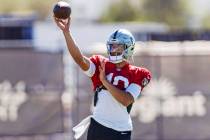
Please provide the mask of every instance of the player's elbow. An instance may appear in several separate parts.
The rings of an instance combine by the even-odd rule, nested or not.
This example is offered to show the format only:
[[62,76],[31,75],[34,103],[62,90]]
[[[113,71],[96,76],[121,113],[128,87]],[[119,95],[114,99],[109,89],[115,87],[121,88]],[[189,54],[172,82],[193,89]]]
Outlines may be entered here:
[[133,103],[134,101],[133,97],[132,99],[126,99],[121,102],[122,105],[126,107]]
[[121,104],[126,107],[130,104],[123,102]]
[[126,107],[133,103],[134,102],[134,98],[131,94],[127,92],[125,95],[126,95],[124,99],[123,98],[123,103],[122,104]]
[[122,105],[126,107],[130,105],[132,103],[128,102],[121,102]]

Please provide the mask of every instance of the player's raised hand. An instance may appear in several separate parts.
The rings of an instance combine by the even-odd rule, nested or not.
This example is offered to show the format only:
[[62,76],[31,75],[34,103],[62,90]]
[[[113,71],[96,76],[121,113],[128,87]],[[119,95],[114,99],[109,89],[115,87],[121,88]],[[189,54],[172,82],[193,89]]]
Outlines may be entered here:
[[100,74],[99,77],[101,82],[103,83],[104,80],[106,80],[105,69],[105,63],[107,62],[103,61],[100,63],[99,70]]
[[69,31],[70,23],[71,18],[69,16],[68,18],[64,20],[65,19],[61,19],[57,18],[54,16],[54,20],[57,26],[64,32],[68,32]]

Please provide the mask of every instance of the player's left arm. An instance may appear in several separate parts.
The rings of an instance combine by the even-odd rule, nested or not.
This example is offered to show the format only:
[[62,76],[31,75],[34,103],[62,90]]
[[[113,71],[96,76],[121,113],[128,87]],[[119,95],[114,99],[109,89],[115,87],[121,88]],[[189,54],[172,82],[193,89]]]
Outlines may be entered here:
[[151,74],[148,70],[144,69],[138,70],[136,74],[137,75],[133,82],[135,83],[132,83],[127,87],[125,91],[123,90],[121,90],[114,86],[110,83],[109,82],[106,78],[105,73],[105,63],[102,63],[101,66],[99,66],[100,75],[99,76],[102,83],[106,88],[112,95],[113,97],[123,105],[127,107],[129,105],[135,101],[137,99],[141,92],[144,87],[149,83],[151,78]]
[[132,103],[134,102],[134,98],[133,97],[130,93],[123,90],[121,90],[114,86],[110,83],[109,83],[107,79],[103,79],[103,81],[101,78],[101,81],[106,88],[112,95],[115,99],[123,105],[127,107],[128,106]]
[[112,95],[113,97],[123,105],[127,107],[129,105],[134,102],[134,100],[133,96],[129,93],[123,90],[121,90],[114,86],[110,83],[109,82],[106,78],[105,73],[105,63],[101,63],[101,66],[99,66],[99,73],[100,71],[99,77],[102,83],[106,88]]

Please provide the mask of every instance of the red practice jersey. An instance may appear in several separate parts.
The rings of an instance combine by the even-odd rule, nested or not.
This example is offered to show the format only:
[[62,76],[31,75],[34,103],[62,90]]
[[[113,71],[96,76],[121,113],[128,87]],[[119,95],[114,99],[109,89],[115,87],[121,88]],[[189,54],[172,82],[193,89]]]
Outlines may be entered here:
[[120,69],[116,68],[116,65],[110,62],[109,61],[108,59],[100,55],[94,55],[89,59],[95,64],[96,70],[95,68],[95,72],[91,78],[93,85],[94,91],[98,86],[102,85],[102,84],[99,78],[99,70],[100,62],[105,61],[105,73],[108,80],[111,83],[115,86],[122,90],[124,90],[132,83],[134,83],[140,86],[141,86],[141,90],[148,84],[151,78],[151,73],[145,68],[143,68],[127,64],[122,68]]

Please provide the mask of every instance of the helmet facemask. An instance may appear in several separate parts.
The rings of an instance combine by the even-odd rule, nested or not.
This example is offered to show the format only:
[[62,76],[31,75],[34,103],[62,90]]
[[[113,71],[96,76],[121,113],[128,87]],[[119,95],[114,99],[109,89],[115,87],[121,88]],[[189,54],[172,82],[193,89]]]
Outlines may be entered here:
[[107,52],[109,56],[109,60],[113,63],[119,63],[123,61],[124,59],[125,49],[124,45],[120,44],[107,44]]

